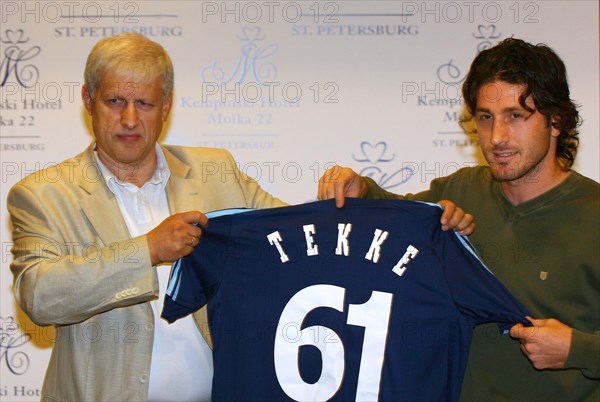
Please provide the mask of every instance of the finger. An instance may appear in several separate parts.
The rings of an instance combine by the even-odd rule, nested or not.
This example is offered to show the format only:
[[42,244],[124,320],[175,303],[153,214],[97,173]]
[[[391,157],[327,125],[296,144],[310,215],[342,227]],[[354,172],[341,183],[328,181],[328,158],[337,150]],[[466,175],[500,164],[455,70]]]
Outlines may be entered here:
[[319,200],[323,200],[327,199],[327,185],[326,180],[327,170],[321,177],[319,180],[318,186],[317,197]]
[[196,225],[190,225],[189,228],[188,234],[193,237],[197,239],[199,239],[202,235],[202,230],[200,226]]
[[535,327],[527,327],[520,323],[513,326],[510,330],[510,336],[514,338],[518,339],[522,342],[520,343],[534,342],[534,337],[538,330],[538,328],[534,326]]
[[207,227],[209,223],[209,219],[208,218],[205,214],[200,212],[200,214],[199,219],[195,222],[201,227]]
[[526,327],[524,326],[521,332],[522,334],[520,338],[524,341],[521,343],[535,343],[539,342],[539,337],[538,339],[539,331],[538,327]]
[[469,230],[468,229],[470,228],[471,232],[469,234],[474,230],[474,226],[473,222],[474,218],[471,214],[464,213],[462,217],[455,227],[454,230],[460,233],[461,234],[467,234],[462,232]]
[[529,340],[526,341],[521,343],[521,349],[526,356],[531,360],[533,355],[539,354],[540,350],[540,346],[537,342]]
[[343,184],[338,182],[334,184],[334,194],[336,206],[337,208],[341,208],[344,206],[345,200],[345,189]]
[[203,227],[207,226],[208,222],[208,217],[207,219],[206,215],[199,211],[188,211],[179,214],[183,221],[190,224],[194,225],[195,224],[200,226]]
[[341,208],[345,202],[345,190],[346,184],[344,180],[341,180],[341,175],[343,171],[340,166],[334,166],[326,171],[319,181],[318,198],[321,200],[335,198],[336,207]]
[[460,235],[469,236],[475,232],[476,228],[476,224],[472,222],[468,226],[461,230],[459,232]]
[[318,184],[317,195],[317,199],[319,200],[323,200],[323,189],[322,176],[319,180]]
[[531,360],[531,356],[529,351],[527,349],[526,345],[522,344],[521,343],[520,348],[522,352],[527,358]]
[[189,244],[190,247],[195,248],[199,243],[199,237],[191,236],[191,240]]
[[333,198],[335,191],[334,185],[336,184],[339,173],[341,167],[335,166],[326,171],[322,176],[319,181],[319,193],[318,195],[321,200]]
[[335,190],[331,183],[328,183],[321,181],[319,185],[319,189],[318,194],[317,196],[319,200],[327,200],[333,198],[334,198]]
[[535,319],[529,316],[526,317],[532,325],[531,329],[532,328],[536,327],[540,327],[547,326],[549,323],[550,319]]
[[440,221],[441,225],[446,227],[446,231],[449,226],[448,224],[454,214],[456,208],[455,204],[449,201],[445,200],[442,200],[437,203],[443,208],[443,210]]
[[456,228],[459,230],[463,230],[471,224],[474,220],[473,215],[466,213],[464,213],[463,217],[457,225]]
[[450,228],[455,230],[458,229],[461,222],[464,216],[464,211],[459,207],[454,206],[452,215],[447,219],[446,226]]
[[523,326],[522,324],[518,323],[511,327],[509,333],[512,338],[519,339],[522,332]]

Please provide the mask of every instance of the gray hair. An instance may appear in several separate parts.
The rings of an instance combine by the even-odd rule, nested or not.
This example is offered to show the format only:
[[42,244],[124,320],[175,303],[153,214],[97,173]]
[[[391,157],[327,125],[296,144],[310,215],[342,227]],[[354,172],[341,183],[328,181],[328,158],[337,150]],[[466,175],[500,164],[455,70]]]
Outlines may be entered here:
[[98,42],[92,50],[87,59],[84,75],[84,83],[93,99],[103,73],[109,70],[118,70],[118,74],[137,82],[148,84],[162,76],[163,101],[167,99],[172,93],[174,80],[174,71],[172,62],[169,56],[162,46],[142,35],[134,32],[126,32],[118,35],[106,38]]

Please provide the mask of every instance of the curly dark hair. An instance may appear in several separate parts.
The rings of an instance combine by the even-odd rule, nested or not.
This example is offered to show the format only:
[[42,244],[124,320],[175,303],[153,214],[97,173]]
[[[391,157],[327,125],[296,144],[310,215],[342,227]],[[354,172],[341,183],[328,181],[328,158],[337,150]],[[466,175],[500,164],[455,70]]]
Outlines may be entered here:
[[522,107],[531,112],[535,111],[524,103],[531,94],[536,109],[546,117],[548,123],[561,132],[557,140],[557,158],[563,167],[570,168],[574,162],[579,142],[578,135],[578,128],[581,122],[577,107],[570,98],[570,92],[568,84],[565,65],[558,55],[550,48],[543,44],[533,45],[522,40],[509,37],[493,47],[480,52],[473,61],[462,88],[463,96],[469,112],[472,117],[476,109],[476,103],[478,91],[482,86],[495,80],[499,80],[512,84],[524,85],[525,89],[519,98],[519,102]]

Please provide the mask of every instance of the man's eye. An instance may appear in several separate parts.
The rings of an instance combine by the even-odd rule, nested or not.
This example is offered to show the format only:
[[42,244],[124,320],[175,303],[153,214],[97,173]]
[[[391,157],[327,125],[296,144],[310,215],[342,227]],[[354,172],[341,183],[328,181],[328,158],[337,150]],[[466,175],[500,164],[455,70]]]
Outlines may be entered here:
[[513,119],[519,119],[523,117],[522,114],[518,113],[512,113],[511,116]]
[[120,104],[124,101],[122,99],[116,98],[112,98],[111,100],[110,98],[108,102],[111,104]]

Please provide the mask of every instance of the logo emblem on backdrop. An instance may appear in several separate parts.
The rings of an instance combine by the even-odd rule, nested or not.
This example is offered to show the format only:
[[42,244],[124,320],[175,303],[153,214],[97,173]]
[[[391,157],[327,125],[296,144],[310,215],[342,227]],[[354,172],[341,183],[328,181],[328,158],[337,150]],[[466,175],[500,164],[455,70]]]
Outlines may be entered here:
[[[462,75],[460,68],[454,64],[452,59],[448,62],[439,66],[436,73],[439,81],[445,84],[461,84],[465,79],[467,75]],[[498,40],[501,36],[501,34],[496,32],[496,25],[492,24],[487,26],[479,24],[477,28],[476,32],[472,34],[474,38],[480,40],[477,46],[477,52],[480,52],[493,46],[493,40]]]
[[39,81],[39,71],[37,67],[29,61],[33,60],[41,51],[40,46],[28,46],[29,39],[23,29],[6,29],[0,35],[0,41],[4,50],[0,57],[0,87],[5,86],[8,81],[12,78],[22,87],[28,88],[33,86]]
[[360,152],[357,157],[354,153],[352,156],[355,161],[367,165],[360,170],[360,175],[369,177],[375,181],[379,186],[387,190],[394,188],[407,182],[415,173],[414,167],[408,166],[396,170],[392,163],[396,157],[396,154],[389,155],[387,142],[381,141],[375,144],[364,141],[360,143]]
[[229,74],[215,62],[201,70],[201,79],[206,82],[241,83],[248,77],[255,82],[262,85],[266,82],[275,81],[277,74],[277,70],[274,64],[267,60],[278,51],[278,45],[273,43],[269,44],[265,42],[266,37],[261,31],[261,27],[243,27],[241,33],[237,36],[241,43],[241,53],[237,62]]
[[477,47],[478,52],[485,50],[493,46],[492,40],[500,39],[502,33],[496,33],[496,25],[493,24],[486,26],[479,24],[477,30],[477,32],[472,36],[476,39],[481,40]]
[[18,375],[22,375],[29,369],[30,363],[30,358],[25,352],[16,350],[30,341],[31,339],[29,335],[23,333],[13,317],[0,317],[0,359],[13,374]]

